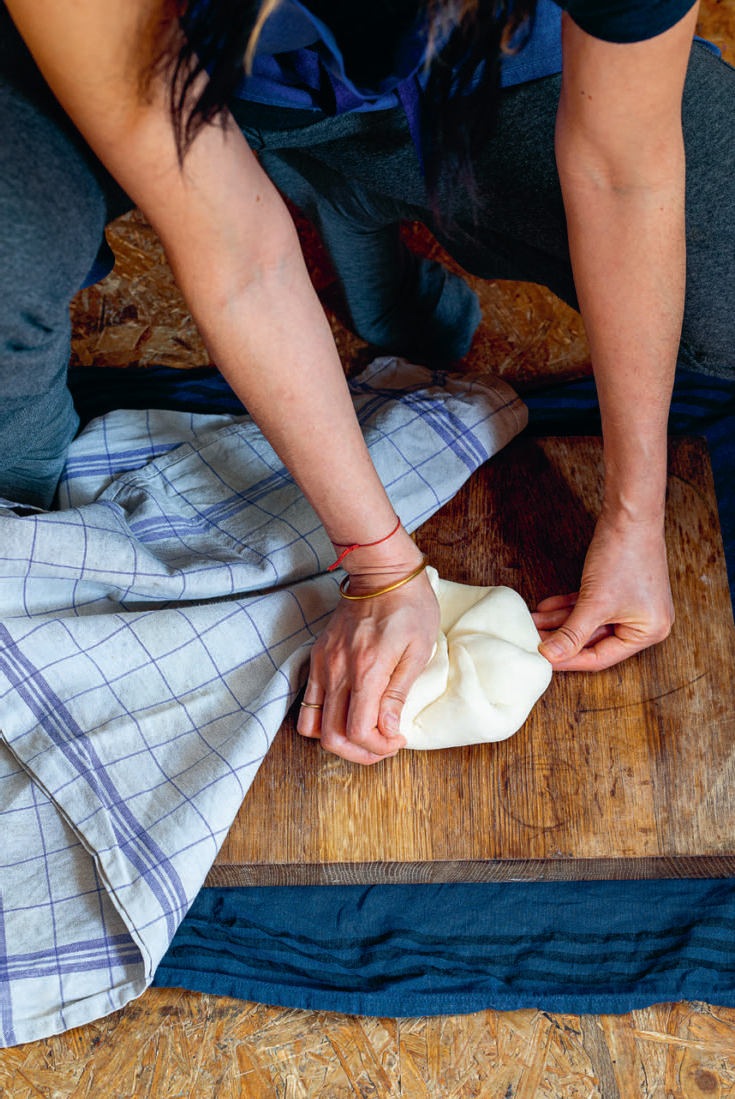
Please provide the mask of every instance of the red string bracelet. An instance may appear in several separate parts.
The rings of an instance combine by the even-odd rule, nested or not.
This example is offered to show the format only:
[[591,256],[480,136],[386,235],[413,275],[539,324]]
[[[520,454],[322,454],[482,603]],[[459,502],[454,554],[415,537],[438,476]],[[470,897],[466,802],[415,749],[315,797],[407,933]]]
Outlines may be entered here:
[[337,547],[346,546],[333,564],[329,566],[327,571],[331,571],[337,568],[348,554],[359,548],[367,548],[379,545],[390,539],[399,529],[402,521],[398,518],[396,525],[388,535],[372,543],[361,544],[357,543],[350,545],[338,543],[332,543]]

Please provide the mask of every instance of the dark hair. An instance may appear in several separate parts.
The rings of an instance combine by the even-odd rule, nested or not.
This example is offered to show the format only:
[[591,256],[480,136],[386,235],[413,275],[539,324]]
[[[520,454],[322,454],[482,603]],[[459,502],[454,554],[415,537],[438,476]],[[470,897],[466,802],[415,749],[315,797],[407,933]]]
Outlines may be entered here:
[[[413,0],[414,24],[418,19],[428,36],[431,68],[421,104],[421,129],[428,193],[440,207],[442,186],[459,181],[474,195],[473,156],[489,138],[496,120],[499,97],[501,57],[511,38],[525,40],[535,14],[536,0]],[[201,127],[220,118],[243,77],[245,57],[252,58],[255,42],[267,15],[278,6],[278,0],[174,0],[183,35],[162,43],[156,68],[168,72],[171,114],[181,160]],[[193,92],[197,80],[206,70],[210,78],[199,94]],[[400,6],[390,0],[383,5],[389,11]],[[432,43],[445,43],[432,53]]]
[[[169,79],[169,103],[179,159],[183,160],[196,135],[204,125],[223,117],[228,103],[244,76],[244,60],[261,6],[260,0],[192,0],[174,0],[175,16],[184,34],[160,33],[155,59],[143,80],[149,80],[154,73],[163,71]],[[203,73],[209,73],[209,78],[197,96],[194,88]]]
[[[428,193],[435,204],[440,203],[442,183],[449,186],[460,182],[476,200],[473,160],[490,138],[496,123],[500,97],[500,76],[502,55],[512,45],[514,50],[522,47],[531,32],[537,0],[470,0],[463,4],[459,19],[445,45],[433,60],[422,103],[421,128]],[[432,24],[440,27],[447,7],[455,11],[458,6],[435,0],[430,9]]]

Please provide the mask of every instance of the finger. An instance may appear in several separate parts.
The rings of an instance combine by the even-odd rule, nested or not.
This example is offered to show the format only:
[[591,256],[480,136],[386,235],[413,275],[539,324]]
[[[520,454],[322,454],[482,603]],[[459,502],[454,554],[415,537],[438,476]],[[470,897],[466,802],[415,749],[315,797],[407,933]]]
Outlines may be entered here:
[[[533,612],[532,617],[537,630],[543,639],[548,639],[569,619],[569,611],[558,611],[545,613]],[[588,645],[594,643],[607,634],[613,632],[612,624],[605,624],[597,628],[584,644]]]
[[338,746],[345,737],[345,727],[350,695],[349,687],[345,679],[330,683],[321,714],[321,722],[320,739],[323,745],[327,750],[334,751],[334,746]]
[[345,736],[341,734],[334,734],[329,741],[329,745],[325,744],[322,737],[322,749],[351,762],[366,766],[370,766],[396,755],[399,749],[396,748],[388,753],[379,755],[371,752],[353,743]]
[[378,721],[378,727],[386,737],[400,737],[403,747],[407,741],[400,733],[401,715],[408,693],[428,661],[429,654],[408,649],[396,667],[380,702]]
[[349,741],[377,755],[382,756],[392,754],[405,745],[405,738],[399,735],[396,727],[395,732],[383,732],[379,725],[379,715],[383,697],[391,682],[390,674],[384,668],[381,672],[376,669],[374,673],[361,679],[360,684],[352,690],[345,731]]
[[554,631],[568,619],[571,612],[571,607],[565,607],[557,610],[541,611],[532,612],[532,617],[535,625],[538,630]]
[[569,660],[554,663],[554,671],[600,671],[613,666],[647,647],[648,642],[643,643],[624,640],[613,633],[604,638],[592,647],[585,648]]
[[356,743],[348,737],[346,732],[347,718],[351,697],[349,689],[344,688],[331,690],[323,711],[321,743],[325,750],[349,761],[368,766],[396,753],[401,745],[395,745],[391,748],[386,746],[385,738],[380,737],[378,743],[380,750],[375,753],[363,744]]
[[297,722],[297,731],[302,735],[308,737],[320,737],[321,733],[322,715],[325,697],[325,691],[318,682],[310,679],[305,690],[304,697],[299,706]]
[[[604,625],[597,628],[585,644],[585,648],[595,645],[600,640],[604,637],[613,635],[615,631],[613,625]],[[539,633],[543,642],[553,636],[554,630],[549,630],[539,629]]]
[[[325,702],[322,718],[321,744],[325,750],[349,761],[363,765],[371,765],[397,753],[403,742],[388,744],[384,738],[374,730],[374,736],[366,738],[367,744],[356,743],[346,734],[347,718],[351,696],[349,689],[345,685],[341,688],[331,689]],[[377,744],[378,751],[371,751],[371,744]]]
[[573,607],[576,603],[579,597],[579,591],[571,593],[548,597],[537,604],[537,611],[551,611],[559,609]]
[[599,611],[590,610],[583,604],[577,603],[565,622],[555,629],[549,638],[540,644],[539,650],[555,667],[565,661],[569,661],[583,649],[599,626],[607,624]]

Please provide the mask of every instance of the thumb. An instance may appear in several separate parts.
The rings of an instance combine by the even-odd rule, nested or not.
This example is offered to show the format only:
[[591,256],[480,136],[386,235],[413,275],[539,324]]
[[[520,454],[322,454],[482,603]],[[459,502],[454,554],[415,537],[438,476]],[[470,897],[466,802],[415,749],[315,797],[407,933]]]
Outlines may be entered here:
[[426,663],[426,659],[418,659],[407,652],[397,665],[384,692],[380,703],[378,719],[378,727],[384,736],[391,737],[400,735],[400,721],[403,708],[410,689]]
[[575,606],[566,621],[549,637],[538,646],[538,651],[553,664],[570,660],[583,649],[602,622],[599,613],[594,614],[587,608],[581,599]]

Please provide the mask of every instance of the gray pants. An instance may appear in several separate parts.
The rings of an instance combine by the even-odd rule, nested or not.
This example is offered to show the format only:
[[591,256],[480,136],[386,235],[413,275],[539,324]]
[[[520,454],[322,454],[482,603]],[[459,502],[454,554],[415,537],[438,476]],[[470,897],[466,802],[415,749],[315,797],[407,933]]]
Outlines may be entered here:
[[[554,159],[553,136],[559,77],[550,77],[504,92],[497,132],[476,167],[482,203],[475,211],[457,187],[447,195],[441,224],[429,209],[415,152],[401,110],[326,119],[307,126],[263,130],[255,128],[246,103],[234,102],[233,111],[274,182],[313,220],[333,260],[357,332],[378,346],[415,357],[455,357],[467,348],[480,315],[475,298],[463,282],[435,265],[410,257],[399,244],[398,222],[402,219],[422,220],[463,267],[480,277],[529,280],[545,284],[570,304],[576,304],[562,203]],[[69,302],[95,261],[108,222],[133,206],[58,106],[0,4],[0,129],[3,151],[0,174],[0,496],[50,507],[67,449],[78,423],[65,382],[70,342]],[[695,45],[686,88],[684,114],[688,164],[688,289],[680,362],[685,367],[728,377],[735,368],[735,313],[731,305],[735,283],[735,70]]]
[[[553,76],[503,91],[496,132],[474,167],[480,194],[480,206],[473,206],[461,188],[452,188],[444,197],[441,221],[428,207],[418,163],[402,111],[344,117],[316,124],[307,131],[259,131],[248,126],[247,104],[234,105],[235,116],[272,179],[313,221],[333,260],[357,330],[366,338],[381,345],[381,321],[399,295],[395,272],[400,271],[398,219],[418,220],[426,224],[444,247],[467,271],[482,278],[530,281],[545,285],[574,308],[578,307],[570,261],[565,218],[554,153],[554,129],[561,77]],[[720,377],[735,376],[735,70],[700,43],[693,44],[683,101],[683,124],[687,163],[687,283],[685,313],[678,362],[684,368]]]

